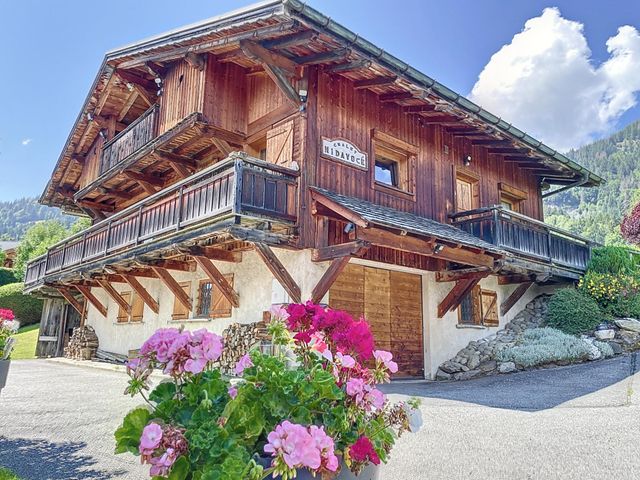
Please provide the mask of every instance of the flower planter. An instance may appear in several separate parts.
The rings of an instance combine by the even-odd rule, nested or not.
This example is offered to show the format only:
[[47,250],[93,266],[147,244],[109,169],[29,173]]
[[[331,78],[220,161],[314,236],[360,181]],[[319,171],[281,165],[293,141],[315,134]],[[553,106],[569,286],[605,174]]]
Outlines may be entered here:
[[0,391],[6,385],[6,381],[8,374],[10,362],[10,360],[0,360]]

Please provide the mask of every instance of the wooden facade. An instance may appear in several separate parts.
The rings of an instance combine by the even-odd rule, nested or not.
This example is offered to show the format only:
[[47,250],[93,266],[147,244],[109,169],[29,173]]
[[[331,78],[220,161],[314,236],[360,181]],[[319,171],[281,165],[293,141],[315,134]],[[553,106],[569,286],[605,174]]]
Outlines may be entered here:
[[[329,266],[311,293],[317,302],[328,292],[331,303],[372,318],[381,343],[401,353],[402,372],[414,376],[425,367],[417,360],[424,345],[394,337],[399,321],[410,322],[398,330],[401,336],[422,329],[421,296],[407,293],[421,291],[420,276],[377,268],[346,267],[351,258],[420,271],[436,271],[457,284],[440,308],[443,314],[456,308],[481,278],[491,275],[516,275],[524,282],[573,279],[584,269],[591,249],[589,241],[543,226],[542,186],[596,185],[600,178],[397,60],[361,40],[296,0],[273,0],[192,30],[188,29],[109,53],[40,201],[92,217],[93,227],[51,248],[47,254],[28,264],[26,290],[68,293],[106,315],[106,308],[91,290],[104,289],[119,305],[126,319],[135,297],[138,318],[142,301],[157,314],[159,305],[135,278],[152,278],[161,282],[177,298],[174,314],[182,318],[195,307],[186,285],[174,279],[169,271],[201,268],[208,274],[203,285],[215,286],[212,312],[234,309],[240,301],[232,283],[210,261],[237,262],[239,252],[254,249],[291,298],[302,300],[300,286],[269,248],[312,251],[313,261]],[[106,285],[125,281],[137,292],[128,301]],[[377,291],[387,292],[386,297],[370,302]],[[487,211],[500,213],[485,219]]]

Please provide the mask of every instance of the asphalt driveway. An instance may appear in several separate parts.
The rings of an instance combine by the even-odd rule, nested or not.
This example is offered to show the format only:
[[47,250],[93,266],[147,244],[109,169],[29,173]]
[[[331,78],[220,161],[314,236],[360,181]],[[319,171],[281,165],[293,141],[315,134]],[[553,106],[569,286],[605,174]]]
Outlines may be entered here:
[[[389,463],[382,471],[382,480],[415,479],[576,479],[585,480],[607,478],[622,480],[640,478],[640,403],[637,390],[640,380],[634,355],[560,369],[536,371],[453,383],[408,382],[391,384],[386,390],[393,396],[414,395],[422,397],[425,426],[420,433],[401,437]],[[122,395],[127,377],[118,372],[40,360],[13,362],[7,386],[0,396],[0,466],[6,466],[28,480],[99,479],[148,479],[146,468],[141,467],[133,456],[113,456],[113,433],[124,413],[140,402]]]

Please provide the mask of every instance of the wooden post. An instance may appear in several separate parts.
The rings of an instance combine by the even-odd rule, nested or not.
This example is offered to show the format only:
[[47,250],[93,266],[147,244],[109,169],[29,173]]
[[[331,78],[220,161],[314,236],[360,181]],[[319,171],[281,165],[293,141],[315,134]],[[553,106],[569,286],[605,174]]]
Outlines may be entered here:
[[287,292],[292,300],[296,303],[301,303],[301,289],[268,245],[261,243],[255,243],[254,245],[257,253],[262,259],[267,267]]
[[124,310],[129,314],[131,313],[131,306],[115,289],[108,281],[104,280],[97,280],[99,284],[116,303]]
[[312,296],[311,300],[315,303],[320,302],[336,279],[350,261],[350,256],[345,256],[343,257],[334,259],[326,271],[312,291]]
[[506,315],[517,302],[535,282],[526,282],[520,284],[500,306],[500,315]]
[[239,296],[223,275],[207,257],[199,256],[194,256],[193,258],[206,274],[209,278],[220,290],[223,295],[234,307],[238,308],[240,304]]
[[163,283],[174,295],[181,304],[190,311],[192,310],[192,302],[189,296],[182,288],[165,268],[154,266],[150,266],[150,267],[156,275]]
[[105,306],[93,295],[90,288],[82,285],[73,285],[86,299],[90,303],[105,317],[107,316],[107,310]]
[[121,276],[142,299],[149,307],[154,313],[159,314],[159,306],[158,302],[154,299],[144,287],[134,276],[130,275],[122,274]]

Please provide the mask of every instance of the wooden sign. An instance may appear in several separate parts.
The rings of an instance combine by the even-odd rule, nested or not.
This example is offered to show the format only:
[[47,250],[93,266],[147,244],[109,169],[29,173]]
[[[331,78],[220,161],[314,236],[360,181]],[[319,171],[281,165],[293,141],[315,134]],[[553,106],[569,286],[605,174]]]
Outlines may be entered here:
[[367,154],[358,149],[355,145],[348,141],[343,139],[330,139],[322,137],[322,142],[321,155],[332,160],[335,160],[360,169],[368,170],[368,161]]

